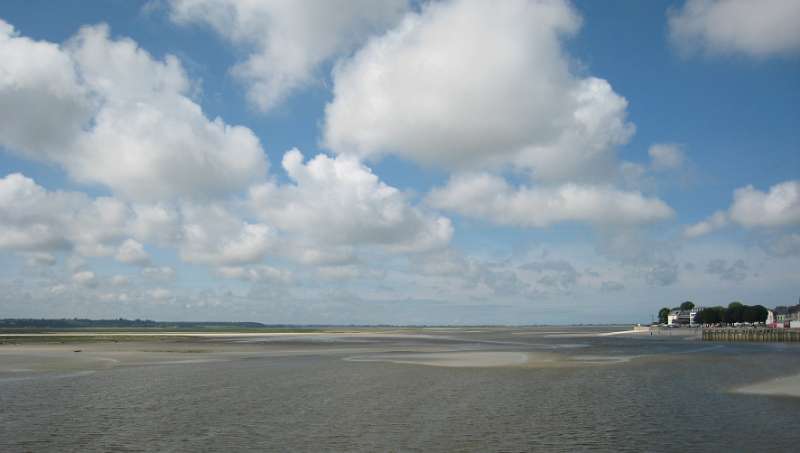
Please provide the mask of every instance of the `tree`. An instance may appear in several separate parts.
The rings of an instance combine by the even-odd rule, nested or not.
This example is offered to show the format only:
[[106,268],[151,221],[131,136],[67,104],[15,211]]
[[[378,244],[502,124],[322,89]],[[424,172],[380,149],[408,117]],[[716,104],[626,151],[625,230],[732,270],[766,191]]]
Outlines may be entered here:
[[659,323],[662,324],[666,324],[670,310],[669,308],[664,307],[659,310],[658,315]]
[[709,324],[716,323],[716,311],[712,308],[704,308],[697,313],[695,317],[695,322],[702,324]]
[[696,323],[709,324],[714,324],[719,323],[723,321],[723,316],[726,310],[725,308],[717,306],[719,307],[713,307],[705,308],[699,311],[695,318]]
[[768,316],[768,309],[761,305],[756,305],[753,307],[756,314],[756,316],[754,321],[752,322],[762,322],[760,323],[766,322],[766,320]]
[[744,321],[745,305],[740,302],[736,301],[730,303],[726,311],[725,310],[724,322],[731,324],[734,323],[739,323]]
[[760,305],[750,306],[744,305],[743,321],[751,323],[765,322],[768,315],[768,312],[766,308]]
[[680,305],[680,309],[683,310],[687,310],[687,311],[692,309],[696,306],[695,305],[693,302],[689,301],[685,301]]

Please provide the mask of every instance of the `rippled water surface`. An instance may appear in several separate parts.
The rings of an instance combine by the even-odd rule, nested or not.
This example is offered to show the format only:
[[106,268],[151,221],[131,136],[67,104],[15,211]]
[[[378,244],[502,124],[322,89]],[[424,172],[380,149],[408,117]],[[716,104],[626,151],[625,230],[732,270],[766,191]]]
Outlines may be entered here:
[[[252,354],[231,360],[149,364],[60,373],[25,374],[23,378],[0,378],[0,451],[548,451],[796,451],[800,442],[800,398],[736,394],[730,390],[764,380],[800,373],[800,348],[773,344],[713,344],[682,339],[567,336],[595,332],[587,329],[481,329],[421,330],[422,336],[389,335],[376,337],[276,337],[246,340]],[[429,363],[400,363],[413,356],[419,362],[436,362],[442,353],[471,351],[512,353],[509,366],[433,366]],[[517,363],[520,351],[542,360],[523,367]],[[259,349],[282,354],[258,354]]]

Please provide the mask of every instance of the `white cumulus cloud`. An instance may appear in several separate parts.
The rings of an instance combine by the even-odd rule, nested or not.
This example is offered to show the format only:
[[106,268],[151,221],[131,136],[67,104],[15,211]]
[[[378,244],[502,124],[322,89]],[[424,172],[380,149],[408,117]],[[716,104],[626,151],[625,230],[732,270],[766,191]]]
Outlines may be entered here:
[[340,63],[334,70],[333,99],[326,108],[324,141],[336,153],[369,157],[393,153],[427,164],[453,169],[499,167],[509,164],[533,172],[536,178],[549,180],[590,176],[611,172],[615,146],[627,142],[635,128],[625,120],[627,103],[605,80],[592,77],[582,78],[571,72],[569,57],[564,54],[560,38],[576,33],[581,20],[567,2],[513,0],[501,2],[459,1],[424,4],[420,13],[409,13],[399,26],[380,37],[374,38],[351,58]]
[[91,271],[80,271],[72,274],[72,281],[81,286],[88,287],[93,287],[97,285],[96,275]]
[[[301,152],[295,149],[284,154],[282,165],[292,183],[284,185],[268,183],[252,188],[250,194],[251,209],[263,220],[312,244],[320,246],[378,245],[390,251],[409,252],[438,248],[448,243],[453,233],[453,227],[449,219],[429,213],[410,205],[405,195],[399,190],[384,183],[367,167],[354,158],[343,156],[333,158],[320,154],[306,163]],[[318,258],[332,253],[318,252]]]
[[691,238],[702,236],[722,228],[728,224],[728,217],[726,212],[722,211],[717,211],[710,217],[702,221],[687,227],[684,231],[684,236]]
[[760,58],[775,55],[793,54],[800,51],[800,28],[798,24],[800,17],[800,2],[792,0],[688,0],[681,8],[668,10],[668,19],[670,39],[681,50],[686,53],[729,54],[740,54]]
[[745,227],[768,227],[793,226],[800,225],[800,181],[787,181],[772,186],[767,193],[757,190],[752,186],[748,186],[738,189],[734,192],[734,202],[730,209],[730,218]]
[[189,96],[192,85],[176,57],[169,55],[161,61],[155,59],[130,39],[110,39],[108,27],[102,25],[83,28],[63,46],[19,36],[6,22],[0,22],[0,126],[0,144],[9,150],[24,156],[60,164],[76,181],[102,184],[130,199],[149,201],[180,197],[214,196],[242,189],[265,174],[268,164],[258,139],[249,128],[228,125],[220,119],[209,119]]
[[133,239],[128,239],[121,244],[117,250],[115,257],[118,261],[129,264],[141,265],[145,265],[150,262],[150,258],[148,254],[144,249],[143,244]]
[[114,253],[116,242],[124,236],[127,209],[124,203],[109,197],[90,198],[84,194],[76,192],[48,191],[33,180],[19,173],[13,173],[0,178],[0,248],[16,250],[31,250],[50,251],[60,249],[74,249],[85,256],[107,256]]
[[371,34],[380,32],[397,21],[407,7],[407,0],[330,0],[324,1],[302,0],[243,1],[233,0],[171,0],[170,14],[173,21],[182,24],[198,23],[209,26],[228,41],[240,48],[245,48],[246,59],[235,66],[231,72],[247,86],[248,99],[253,105],[265,111],[275,107],[293,92],[315,81],[319,66],[326,61],[350,50]]
[[552,187],[512,187],[503,178],[487,174],[463,174],[454,176],[444,187],[435,189],[429,195],[428,202],[436,207],[497,224],[525,227],[545,227],[556,223],[568,221],[584,221],[599,225],[631,225],[655,222],[669,218],[674,214],[671,208],[658,199],[645,197],[641,193],[621,191],[607,186],[594,186],[569,183]]
[[274,231],[270,226],[258,223],[248,223],[222,205],[197,205],[187,204],[182,208],[183,220],[183,232],[180,253],[182,259],[188,262],[217,265],[217,266],[250,264],[262,261],[274,241]]
[[686,228],[683,234],[688,237],[697,237],[719,229],[732,222],[746,228],[788,228],[800,226],[800,181],[790,180],[774,185],[766,192],[761,191],[750,185],[735,190],[733,194],[733,202],[728,210],[716,212],[707,219]]

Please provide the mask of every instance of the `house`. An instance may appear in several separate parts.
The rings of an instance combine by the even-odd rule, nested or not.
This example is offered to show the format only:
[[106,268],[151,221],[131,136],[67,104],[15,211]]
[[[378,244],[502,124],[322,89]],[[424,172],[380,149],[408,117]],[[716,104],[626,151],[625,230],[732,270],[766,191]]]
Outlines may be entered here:
[[777,328],[784,328],[800,326],[800,304],[793,306],[778,306],[771,310],[768,310],[768,314],[766,324],[768,327]]
[[667,325],[674,326],[695,325],[695,318],[697,314],[703,307],[696,307],[689,310],[681,310],[679,309],[671,310],[667,317]]

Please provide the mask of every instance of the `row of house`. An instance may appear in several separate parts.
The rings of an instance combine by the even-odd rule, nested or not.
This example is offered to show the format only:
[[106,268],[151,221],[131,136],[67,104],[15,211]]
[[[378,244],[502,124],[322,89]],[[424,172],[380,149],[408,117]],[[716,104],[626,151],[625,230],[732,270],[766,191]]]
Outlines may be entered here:
[[[800,328],[800,304],[792,306],[778,306],[773,309],[768,309],[768,315],[765,323],[767,327],[776,328]],[[697,313],[703,309],[703,307],[696,307],[689,310],[674,309],[670,311],[667,317],[667,325],[672,326],[692,326],[696,324],[695,320]]]
[[772,310],[768,310],[768,314],[766,324],[768,327],[777,328],[800,328],[800,304],[792,306],[779,306]]

